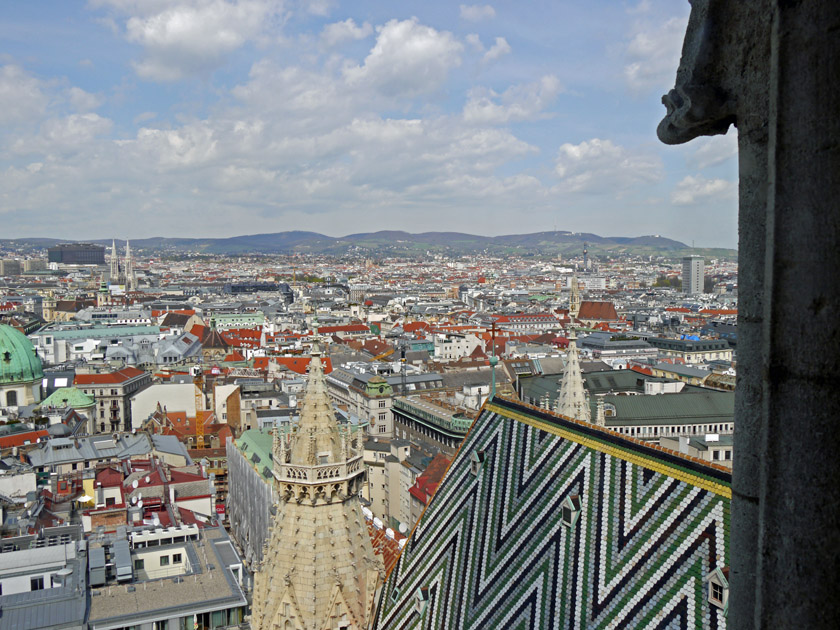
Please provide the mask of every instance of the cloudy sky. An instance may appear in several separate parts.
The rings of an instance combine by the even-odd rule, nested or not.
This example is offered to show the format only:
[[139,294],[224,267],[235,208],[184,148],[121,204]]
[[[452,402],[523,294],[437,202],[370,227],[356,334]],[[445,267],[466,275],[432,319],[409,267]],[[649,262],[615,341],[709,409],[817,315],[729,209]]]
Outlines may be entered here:
[[166,236],[221,236],[300,229],[338,235],[382,229],[458,231],[489,235],[558,229],[627,236],[658,234],[702,246],[736,247],[737,181],[736,133],[670,148],[657,141],[654,130],[664,111],[659,98],[673,85],[689,3],[672,0],[538,0],[465,4],[432,0],[46,0],[0,4],[0,238],[35,236],[90,238]]

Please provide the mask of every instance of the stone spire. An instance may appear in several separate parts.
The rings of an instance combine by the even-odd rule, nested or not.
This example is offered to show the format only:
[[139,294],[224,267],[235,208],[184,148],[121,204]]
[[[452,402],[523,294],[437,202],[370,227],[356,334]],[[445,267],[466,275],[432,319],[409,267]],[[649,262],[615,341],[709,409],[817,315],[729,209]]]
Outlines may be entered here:
[[119,274],[119,259],[115,243],[115,239],[112,239],[112,244],[110,260],[109,282],[115,284],[118,282]]
[[287,627],[306,630],[342,627],[361,630],[368,627],[374,610],[374,594],[385,572],[380,559],[374,554],[358,495],[364,478],[363,445],[357,434],[353,440],[349,427],[338,427],[327,392],[320,351],[314,345],[309,368],[309,379],[302,403],[300,420],[292,431],[276,428],[273,451],[273,469],[279,498],[262,566],[255,576],[251,623],[252,630],[270,630]]
[[130,250],[130,244],[128,240],[126,241],[125,262],[125,282],[127,291],[136,291],[136,278],[134,270],[133,262]]
[[576,342],[576,334],[572,328],[569,341],[568,355],[559,396],[557,401],[556,410],[561,415],[583,421],[590,422],[591,418],[591,412],[587,395],[584,386]]
[[579,313],[581,300],[579,290],[577,276],[575,273],[571,280],[569,304],[569,315],[571,320],[573,321],[577,318]]

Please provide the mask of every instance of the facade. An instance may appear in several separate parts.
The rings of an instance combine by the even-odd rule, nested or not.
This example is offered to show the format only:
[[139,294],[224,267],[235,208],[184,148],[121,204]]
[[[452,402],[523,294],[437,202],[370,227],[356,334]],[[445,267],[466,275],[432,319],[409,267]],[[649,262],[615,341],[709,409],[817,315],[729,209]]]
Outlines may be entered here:
[[720,339],[683,339],[652,337],[647,340],[649,344],[658,350],[660,358],[678,359],[688,364],[695,364],[713,361],[731,361],[733,356],[732,348],[726,340]]
[[382,561],[374,552],[358,496],[364,477],[361,432],[352,437],[349,428],[339,429],[328,395],[319,351],[314,349],[310,366],[310,374],[299,422],[293,431],[276,430],[273,448],[273,471],[278,487],[278,502],[264,561],[255,577],[251,622],[251,630],[273,630],[277,628],[339,628],[359,630],[368,628],[374,609],[374,597],[384,573]]
[[350,413],[368,424],[368,432],[373,437],[389,438],[395,436],[394,396],[403,392],[414,392],[428,390],[438,390],[445,386],[441,375],[428,373],[407,375],[395,374],[384,376],[358,370],[341,368],[333,371],[327,378],[327,384],[330,397],[335,403],[346,405]]
[[273,513],[277,498],[274,483],[272,458],[273,433],[269,430],[252,429],[243,432],[237,440],[228,440],[226,446],[229,492],[226,505],[231,534],[242,551],[243,559],[250,570],[256,570],[263,561],[263,552],[270,533]]
[[689,295],[702,294],[704,291],[704,277],[705,271],[704,267],[705,261],[703,257],[699,256],[687,256],[682,259],[682,292]]
[[41,362],[37,355],[31,342],[24,334],[11,326],[0,324],[0,407],[12,407],[35,404],[40,401],[40,389],[43,372]]
[[94,421],[94,432],[101,432],[127,430],[132,429],[131,402],[131,397],[151,384],[151,374],[133,367],[127,367],[111,373],[77,374],[75,378],[75,386],[83,392],[96,400],[96,417]]
[[52,263],[82,265],[105,265],[105,248],[96,244],[75,243],[73,244],[63,244],[57,245],[48,249],[48,261]]
[[0,276],[16,276],[21,274],[21,262],[17,260],[7,259],[9,260],[0,260]]
[[441,449],[445,453],[452,455],[460,445],[472,424],[475,414],[470,415],[465,408],[455,407],[439,397],[428,395],[401,396],[394,399],[393,410],[395,418],[395,432],[398,437],[411,442],[426,442]]
[[383,588],[373,626],[379,629],[412,628],[705,628],[726,629],[727,619],[731,478],[728,470],[620,437],[594,425],[568,420],[546,411],[497,398],[486,405],[416,527]]

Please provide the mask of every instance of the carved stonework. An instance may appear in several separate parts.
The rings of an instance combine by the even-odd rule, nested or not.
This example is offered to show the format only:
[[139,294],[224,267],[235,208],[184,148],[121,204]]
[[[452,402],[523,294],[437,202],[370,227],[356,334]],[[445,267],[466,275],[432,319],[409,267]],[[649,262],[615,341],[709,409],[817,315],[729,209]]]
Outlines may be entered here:
[[[295,628],[315,629],[340,627],[366,628],[372,614],[375,592],[380,578],[381,560],[374,554],[358,497],[364,474],[362,444],[351,435],[350,428],[338,427],[327,393],[319,353],[314,351],[299,423],[292,431],[276,430],[273,449],[274,463],[273,468],[279,499],[264,564],[255,577],[251,625],[254,630],[272,630],[286,627],[287,620]],[[284,576],[285,588],[271,588],[272,576]]]

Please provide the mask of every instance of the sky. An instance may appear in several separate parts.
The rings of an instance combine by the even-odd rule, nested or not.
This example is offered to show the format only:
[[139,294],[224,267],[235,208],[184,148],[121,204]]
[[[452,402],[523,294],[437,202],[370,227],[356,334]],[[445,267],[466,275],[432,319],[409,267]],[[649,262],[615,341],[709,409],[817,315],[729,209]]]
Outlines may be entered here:
[[564,230],[614,236],[658,234],[701,247],[737,247],[737,132],[670,147],[658,142],[654,129],[665,113],[660,97],[673,86],[689,9],[681,0],[538,0],[468,4],[430,0],[41,0],[10,0],[0,4],[0,238],[41,237],[68,238],[218,237],[305,229],[334,236],[381,230],[456,231],[488,235]]

